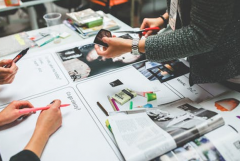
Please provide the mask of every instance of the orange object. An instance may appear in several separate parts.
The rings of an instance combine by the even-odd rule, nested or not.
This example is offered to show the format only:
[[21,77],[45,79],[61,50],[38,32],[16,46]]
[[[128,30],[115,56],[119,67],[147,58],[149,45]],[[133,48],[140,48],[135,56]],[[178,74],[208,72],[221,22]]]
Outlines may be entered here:
[[[104,6],[104,7],[107,6],[111,7],[117,5],[128,2],[128,0],[91,0],[91,2]],[[110,4],[107,4],[108,3]]]
[[20,4],[20,0],[4,0],[6,6],[19,6]]
[[240,103],[239,100],[238,100],[234,98],[226,98],[228,99],[223,99],[215,102],[215,106],[218,110],[223,111],[231,111],[235,109],[239,104]]

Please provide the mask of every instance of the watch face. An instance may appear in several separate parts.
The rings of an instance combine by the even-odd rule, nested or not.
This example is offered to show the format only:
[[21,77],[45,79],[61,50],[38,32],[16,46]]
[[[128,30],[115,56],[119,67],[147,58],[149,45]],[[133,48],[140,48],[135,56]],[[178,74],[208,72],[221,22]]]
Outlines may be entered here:
[[95,38],[94,43],[97,44],[107,47],[108,47],[108,44],[104,43],[102,40],[103,37],[112,37],[112,35],[110,31],[103,29],[101,29],[98,33]]

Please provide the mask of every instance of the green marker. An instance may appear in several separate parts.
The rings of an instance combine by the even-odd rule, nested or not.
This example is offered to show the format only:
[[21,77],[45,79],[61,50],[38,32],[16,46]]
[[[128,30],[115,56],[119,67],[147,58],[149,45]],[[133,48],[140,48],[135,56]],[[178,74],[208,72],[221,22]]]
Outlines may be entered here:
[[128,109],[132,110],[133,108],[133,103],[134,102],[130,101],[130,108]]
[[61,37],[59,36],[55,36],[57,37],[52,37],[52,38],[39,45],[39,47],[41,47],[51,42],[55,39]]

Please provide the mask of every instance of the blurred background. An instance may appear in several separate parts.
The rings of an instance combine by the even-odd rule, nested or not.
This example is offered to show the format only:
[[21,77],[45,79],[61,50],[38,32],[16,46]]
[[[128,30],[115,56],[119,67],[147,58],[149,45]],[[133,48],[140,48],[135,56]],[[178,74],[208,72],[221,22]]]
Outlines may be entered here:
[[[114,16],[130,26],[135,27],[140,27],[141,23],[144,18],[152,18],[157,17],[162,14],[166,12],[166,0],[52,0],[52,2],[44,2],[37,5],[33,5],[34,10],[37,18],[37,23],[39,28],[47,27],[45,21],[42,16],[47,13],[58,12],[62,14],[61,20],[66,19],[66,13],[83,10],[84,9],[90,8],[96,11],[101,10]],[[0,7],[0,37],[1,37],[24,31],[32,30],[30,23],[29,13],[27,7],[23,7],[15,9],[8,10],[6,11]],[[22,0],[22,3],[32,1],[37,2],[41,2],[41,0]],[[0,5],[4,4],[4,0],[0,0]],[[132,11],[132,6],[134,3],[134,14]],[[131,20],[131,15],[134,17]]]

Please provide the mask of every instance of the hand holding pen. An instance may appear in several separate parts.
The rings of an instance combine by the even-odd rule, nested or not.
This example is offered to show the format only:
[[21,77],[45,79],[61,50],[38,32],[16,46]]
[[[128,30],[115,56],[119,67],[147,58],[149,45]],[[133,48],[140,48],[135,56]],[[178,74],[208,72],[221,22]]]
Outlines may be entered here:
[[7,124],[8,124],[15,121],[16,120],[20,117],[26,117],[30,115],[28,114],[23,114],[19,113],[19,110],[22,108],[33,108],[33,106],[30,102],[26,101],[14,101],[12,102],[5,108],[0,112],[0,126]]
[[[7,59],[0,61],[0,85],[7,84],[8,84],[12,83],[18,70],[18,68],[15,63],[16,62],[14,62],[10,59]],[[10,68],[6,68],[3,66],[9,65],[9,63],[11,67]]]

